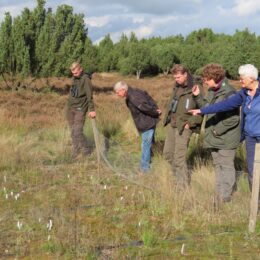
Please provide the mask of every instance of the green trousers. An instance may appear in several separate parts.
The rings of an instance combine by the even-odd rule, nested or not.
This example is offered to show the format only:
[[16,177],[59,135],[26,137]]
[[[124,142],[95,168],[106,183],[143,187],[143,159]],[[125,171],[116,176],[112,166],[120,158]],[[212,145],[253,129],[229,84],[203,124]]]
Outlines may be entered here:
[[231,197],[234,187],[236,180],[236,174],[234,164],[235,153],[236,151],[235,149],[229,150],[218,150],[216,149],[211,152],[213,160],[215,175],[215,192],[218,197],[221,201],[229,201]]
[[188,129],[185,129],[181,135],[179,133],[177,128],[173,128],[170,124],[167,126],[167,130],[166,137],[164,145],[163,154],[164,158],[171,164],[172,168],[172,172],[176,179],[177,183],[177,184],[184,185],[188,185],[190,182],[190,175],[187,164],[186,158],[190,137],[192,132]]

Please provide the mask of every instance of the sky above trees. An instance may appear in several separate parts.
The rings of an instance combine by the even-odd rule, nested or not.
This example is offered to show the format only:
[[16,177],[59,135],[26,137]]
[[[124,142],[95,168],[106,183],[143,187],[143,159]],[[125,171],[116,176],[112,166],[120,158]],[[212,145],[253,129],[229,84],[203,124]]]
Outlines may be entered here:
[[[155,36],[160,36],[164,37],[172,35],[182,34],[184,36],[195,30],[203,28],[210,28],[217,33],[233,34],[237,29],[242,30],[246,28],[260,36],[260,7],[259,0],[181,0],[131,0],[127,1],[117,0],[55,0],[46,0],[46,8],[50,7],[55,11],[57,6],[64,4],[71,5],[76,13],[83,13],[85,17],[85,21],[86,25],[89,29],[89,35],[93,42],[97,43],[104,38],[105,35],[109,33],[113,41],[118,41],[123,32],[128,36],[133,31],[139,39]],[[9,12],[13,17],[20,14],[25,7],[33,8],[37,5],[37,1],[27,0],[22,1],[14,0],[0,0],[0,21],[3,20],[5,12]]]

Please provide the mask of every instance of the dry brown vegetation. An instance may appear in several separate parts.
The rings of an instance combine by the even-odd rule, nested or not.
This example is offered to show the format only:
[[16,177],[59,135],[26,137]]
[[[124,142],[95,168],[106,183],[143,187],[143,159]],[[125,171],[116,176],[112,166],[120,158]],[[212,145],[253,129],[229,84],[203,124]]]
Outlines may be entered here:
[[[0,89],[4,90],[13,89],[13,92],[1,92],[0,101],[1,106],[6,112],[8,117],[9,117],[8,113],[13,113],[14,118],[25,115],[29,116],[44,114],[48,117],[48,115],[55,115],[55,121],[59,121],[64,114],[60,113],[64,110],[66,99],[63,95],[67,95],[71,81],[69,78],[47,78],[35,79],[30,78],[23,80],[16,80],[15,83],[8,81],[8,83],[1,81],[0,84]],[[113,94],[113,86],[117,81],[124,80],[132,86],[146,90],[159,104],[160,108],[164,109],[172,90],[172,77],[162,75],[155,77],[147,78],[138,80],[134,77],[128,77],[126,78],[119,74],[115,73],[95,73],[92,80],[94,86],[95,98],[95,102],[98,108],[107,101],[113,101],[117,99]],[[230,80],[230,83],[238,90],[241,86],[239,81]],[[58,96],[48,95],[51,97],[47,99],[45,94],[52,93],[50,92],[58,93]],[[43,92],[43,95],[34,95],[34,92]],[[32,121],[36,121],[35,124],[40,120],[35,116]],[[31,90],[33,93],[23,92],[20,90]],[[7,87],[12,86],[13,83],[17,88]],[[12,110],[8,111],[7,107],[12,107]]]

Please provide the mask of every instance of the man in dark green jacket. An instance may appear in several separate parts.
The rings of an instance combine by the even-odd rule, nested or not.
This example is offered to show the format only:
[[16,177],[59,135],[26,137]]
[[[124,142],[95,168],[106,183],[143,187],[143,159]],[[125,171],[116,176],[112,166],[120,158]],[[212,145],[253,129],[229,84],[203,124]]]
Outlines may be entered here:
[[[210,148],[215,171],[216,181],[215,189],[217,197],[220,202],[229,202],[235,185],[235,173],[234,162],[235,152],[240,142],[240,124],[239,108],[226,112],[221,112],[219,113],[206,115],[206,119],[204,139],[204,148]],[[193,89],[194,98],[200,108],[208,104],[213,104],[221,101],[236,93],[235,89],[230,85],[225,77],[225,71],[220,64],[208,64],[203,69],[202,75],[204,82],[209,88],[207,96],[205,98],[200,94],[200,90],[195,87]]]
[[171,71],[175,81],[174,80],[173,92],[170,98],[168,107],[164,121],[164,126],[167,126],[167,130],[163,153],[164,157],[171,165],[173,174],[176,178],[177,184],[185,187],[190,181],[190,174],[187,167],[186,156],[191,133],[198,128],[202,120],[201,116],[193,117],[188,111],[189,109],[197,107],[192,94],[192,88],[196,83],[194,79],[183,65],[177,64],[173,66]]
[[75,158],[82,152],[85,156],[91,153],[91,149],[88,147],[86,138],[83,132],[86,114],[88,111],[88,116],[91,118],[95,118],[96,114],[94,107],[92,92],[92,85],[90,80],[89,75],[85,74],[79,62],[74,62],[70,68],[73,76],[71,89],[70,90],[67,109],[67,118],[71,132],[72,143],[73,147],[72,157]]

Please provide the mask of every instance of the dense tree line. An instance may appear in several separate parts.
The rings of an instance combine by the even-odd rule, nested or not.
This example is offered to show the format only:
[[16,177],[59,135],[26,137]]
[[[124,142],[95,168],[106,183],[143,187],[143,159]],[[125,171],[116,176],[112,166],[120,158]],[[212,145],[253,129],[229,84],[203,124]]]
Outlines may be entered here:
[[40,77],[69,75],[69,65],[76,60],[80,61],[89,72],[97,71],[101,72],[118,71],[124,74],[134,74],[139,78],[142,74],[153,75],[160,73],[168,74],[170,69],[174,63],[181,63],[187,66],[192,73],[198,73],[203,65],[212,62],[221,63],[225,68],[230,78],[237,78],[237,68],[243,63],[252,63],[260,69],[260,37],[246,29],[242,31],[236,31],[234,35],[216,34],[209,28],[202,29],[192,32],[186,37],[179,35],[164,38],[158,37],[138,40],[133,32],[128,38],[124,33],[118,42],[114,43],[108,34],[98,45],[94,45],[87,35],[87,29],[84,23],[84,16],[80,14],[75,14],[72,7],[67,5],[59,5],[55,13],[50,8],[46,9],[46,0],[37,0],[37,6],[32,10],[25,8],[19,16],[12,18],[9,12],[5,14],[5,18],[0,26],[0,71],[1,75],[21,76],[25,77],[29,76]]

